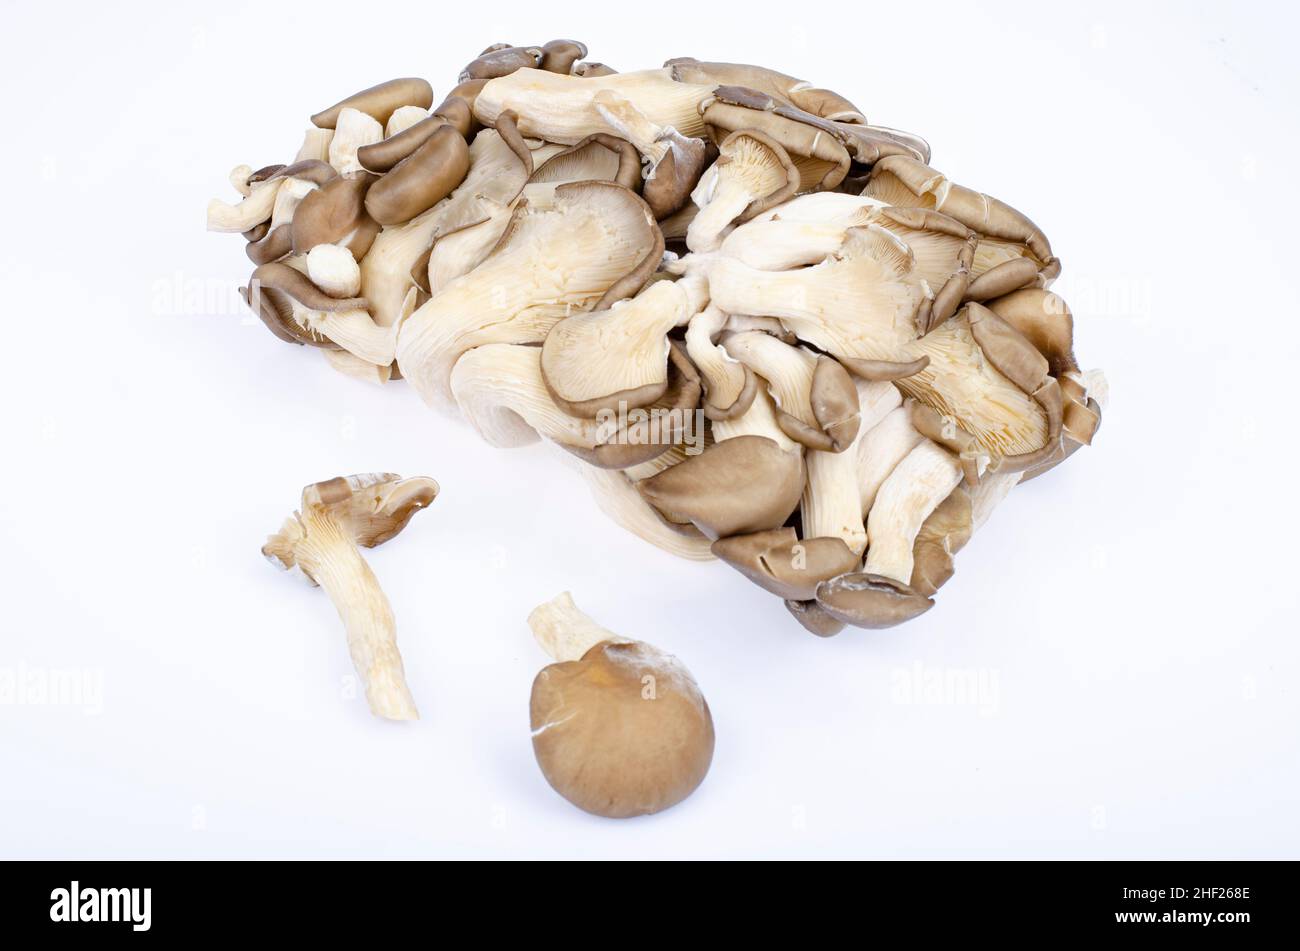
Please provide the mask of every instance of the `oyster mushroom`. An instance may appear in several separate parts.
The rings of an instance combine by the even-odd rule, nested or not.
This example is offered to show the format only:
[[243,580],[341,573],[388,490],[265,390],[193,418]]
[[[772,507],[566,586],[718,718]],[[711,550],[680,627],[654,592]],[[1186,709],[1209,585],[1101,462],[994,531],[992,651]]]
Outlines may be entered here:
[[406,77],[392,80],[368,88],[352,95],[319,112],[311,117],[311,122],[318,128],[335,130],[345,111],[350,109],[367,115],[382,126],[396,110],[404,106],[414,106],[427,109],[432,105],[433,97],[432,86],[423,79]]
[[692,523],[710,539],[756,532],[780,527],[799,504],[804,482],[804,468],[801,454],[788,452],[772,439],[755,435],[742,435],[719,442],[703,452],[635,485],[644,498],[673,523]]
[[710,709],[690,672],[675,658],[647,644],[622,638],[600,627],[577,608],[568,592],[534,610],[527,619],[540,645],[556,660],[535,678],[529,704],[534,753],[546,780],[562,797],[587,812],[613,819],[656,813],[681,802],[701,784],[711,763],[715,739]]
[[368,303],[364,298],[335,298],[324,292],[300,271],[284,263],[276,262],[259,266],[254,272],[250,281],[249,304],[270,328],[273,323],[298,342],[319,346],[335,345],[370,363],[383,366],[392,363],[395,343],[393,332],[374,324],[367,309]]
[[[1037,273],[1029,278],[1050,280],[1059,274],[1060,262],[1052,253],[1050,244],[1042,231],[1022,213],[997,199],[954,183],[922,162],[903,156],[892,156],[882,159],[873,167],[865,194],[895,206],[928,208],[942,213],[980,234],[985,240],[981,244],[998,245],[1031,259]],[[992,272],[1007,267],[1010,273],[1023,274],[1020,264],[1010,260],[982,273],[976,268],[975,279],[996,277]],[[989,280],[988,285],[992,296],[1000,296],[1016,288]]]
[[917,593],[905,584],[866,572],[853,572],[825,581],[818,586],[816,602],[819,608],[832,618],[853,626],[871,629],[889,628],[913,619],[933,607],[934,601]]
[[575,144],[595,133],[618,133],[596,105],[629,102],[646,122],[660,129],[671,128],[684,138],[699,138],[706,131],[697,106],[712,93],[713,86],[676,82],[665,69],[582,77],[525,68],[487,82],[474,103],[474,114],[485,125],[493,127],[500,112],[508,110],[517,113],[519,130],[523,135],[565,145]]
[[404,376],[429,404],[451,407],[449,377],[456,360],[469,349],[489,342],[540,343],[555,323],[572,312],[605,306],[616,291],[633,284],[627,296],[642,284],[658,262],[663,243],[648,208],[633,192],[609,182],[582,182],[557,186],[553,207],[534,210],[522,204],[497,249],[473,271],[452,282],[404,322],[398,336],[398,361]]
[[269,537],[261,552],[270,560],[286,570],[298,567],[311,583],[323,587],[344,622],[353,664],[362,681],[372,714],[391,720],[418,720],[418,712],[406,683],[391,606],[357,547],[373,548],[399,534],[415,513],[429,504],[439,493],[437,482],[426,477],[403,479],[388,472],[335,478],[303,488],[300,508],[285,521],[279,532]]
[[403,223],[431,208],[461,184],[469,170],[470,160],[469,148],[460,132],[448,125],[443,125],[416,149],[370,187],[365,197],[365,207],[370,216],[382,225]]
[[733,222],[743,222],[794,196],[799,185],[799,174],[783,148],[765,134],[752,130],[740,130],[729,135],[719,143],[719,156],[701,177],[690,198],[700,210],[688,227],[685,240],[693,252],[714,251],[721,243],[726,230]]
[[594,417],[602,410],[617,412],[619,408],[639,408],[659,400],[668,387],[668,331],[686,322],[689,315],[687,294],[672,282],[657,282],[636,297],[615,303],[608,309],[576,314],[559,321],[549,331],[542,346],[541,367],[547,386],[558,404],[574,416]]
[[784,599],[802,602],[815,597],[817,587],[821,582],[854,570],[859,566],[860,554],[854,552],[839,538],[817,537],[800,540],[794,528],[785,527],[766,531],[718,539],[712,546],[712,553],[766,590]]
[[880,487],[867,519],[868,550],[863,570],[867,573],[908,585],[914,572],[913,548],[921,526],[938,505],[954,490],[962,478],[962,468],[952,455],[926,439],[910,451]]
[[745,413],[752,403],[758,383],[757,377],[744,363],[733,358],[724,347],[716,343],[716,339],[726,328],[728,316],[716,307],[710,306],[690,319],[685,336],[687,352],[701,374],[704,394],[703,412],[709,419],[724,420]]

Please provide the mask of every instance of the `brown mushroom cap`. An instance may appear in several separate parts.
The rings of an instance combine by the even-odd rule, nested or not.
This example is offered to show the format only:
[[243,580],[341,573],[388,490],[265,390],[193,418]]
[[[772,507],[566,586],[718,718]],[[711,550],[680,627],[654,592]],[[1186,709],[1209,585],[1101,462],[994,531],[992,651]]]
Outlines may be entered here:
[[709,706],[688,670],[675,658],[641,642],[604,641],[589,649],[580,660],[548,665],[534,679],[529,705],[535,757],[548,783],[565,799],[587,812],[613,819],[657,813],[685,799],[703,781],[711,763],[715,739]]
[[987,302],[986,306],[1030,341],[1049,362],[1049,371],[1054,376],[1078,370],[1078,364],[1073,353],[1073,320],[1071,312],[1064,300],[1050,291],[1039,288],[1025,288]]
[[340,113],[346,108],[356,109],[371,116],[383,126],[395,111],[403,106],[412,105],[427,109],[433,104],[433,90],[429,83],[422,79],[409,77],[395,79],[367,88],[344,99],[311,117],[311,121],[317,128],[334,129]]
[[491,79],[508,75],[522,68],[536,68],[540,66],[544,55],[541,47],[520,47],[503,45],[490,48],[466,66],[459,75],[460,82],[476,79]]
[[400,132],[375,143],[360,147],[357,151],[357,159],[366,170],[377,173],[387,172],[413,153],[431,137],[440,128],[449,124],[447,120],[441,116],[431,115]]
[[371,473],[331,479],[308,486],[303,491],[303,506],[315,505],[325,507],[344,524],[357,544],[367,548],[373,548],[393,538],[403,530],[415,513],[432,502],[439,492],[438,483],[431,478],[423,477],[404,479],[394,473]]
[[585,57],[588,51],[586,45],[579,41],[566,39],[556,39],[548,42],[542,46],[542,58],[540,64],[540,68],[547,71],[569,75],[574,64]]
[[933,596],[955,571],[954,557],[970,539],[973,529],[973,513],[970,493],[960,485],[931,512],[919,530],[913,545],[913,570],[909,586],[921,596]]
[[665,130],[664,135],[669,143],[669,149],[651,171],[642,188],[642,195],[658,220],[672,215],[684,206],[711,160],[712,151],[705,140],[684,136],[674,130]]
[[842,575],[821,583],[817,590],[817,602],[831,616],[853,626],[871,629],[880,629],[892,627],[918,616],[931,608],[934,602],[891,579],[863,572]]
[[808,631],[818,637],[827,638],[837,635],[846,626],[844,622],[830,615],[815,600],[803,601],[784,600],[784,604],[791,615]]
[[746,434],[720,442],[694,456],[635,485],[644,498],[669,520],[680,523],[691,522],[711,540],[781,527],[801,500],[805,477],[802,453],[785,451],[771,438]]
[[432,207],[452,192],[464,179],[469,169],[470,159],[468,147],[463,136],[452,126],[444,124],[439,128],[410,155],[369,188],[365,197],[365,209],[379,224],[398,224],[408,221]]
[[254,264],[261,265],[277,260],[292,252],[292,226],[289,222],[277,227],[258,240],[248,242],[245,247],[246,254]]
[[853,571],[861,560],[841,538],[822,537],[800,540],[794,528],[784,527],[767,531],[718,539],[711,545],[711,552],[721,560],[735,568],[760,587],[784,599],[801,602],[813,599],[820,582]]
[[317,245],[338,243],[354,232],[368,216],[365,209],[366,192],[377,179],[370,173],[359,172],[335,177],[306,195],[295,210],[292,222],[293,251],[299,254],[308,252]]

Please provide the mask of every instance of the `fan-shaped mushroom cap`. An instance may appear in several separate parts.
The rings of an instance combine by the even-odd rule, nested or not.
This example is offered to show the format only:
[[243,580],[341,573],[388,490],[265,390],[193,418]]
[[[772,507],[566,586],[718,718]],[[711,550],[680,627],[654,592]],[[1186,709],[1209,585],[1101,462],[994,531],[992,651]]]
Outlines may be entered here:
[[860,558],[841,539],[822,537],[800,540],[793,528],[785,527],[767,531],[717,539],[711,549],[714,555],[739,571],[762,588],[784,599],[806,602],[815,596],[817,586],[823,581],[856,569]]
[[660,398],[668,387],[668,331],[686,322],[689,315],[686,292],[672,282],[662,281],[650,285],[639,296],[613,304],[609,309],[572,315],[553,325],[542,346],[541,366],[546,383],[557,403],[575,416],[594,417],[602,410],[615,411],[646,406]]
[[747,366],[730,356],[724,347],[714,342],[715,338],[724,331],[728,315],[715,307],[710,306],[690,319],[685,337],[688,355],[701,374],[705,399],[702,410],[709,419],[722,420],[737,416],[747,411],[753,400],[758,383],[757,377]]
[[749,130],[741,130],[728,135],[719,145],[719,156],[701,177],[690,197],[700,210],[687,229],[686,241],[691,250],[697,252],[713,251],[721,244],[726,230],[734,222],[743,222],[794,196],[799,184],[798,172],[783,148],[764,133]]
[[439,493],[439,483],[428,477],[402,478],[394,473],[372,473],[335,478],[308,486],[303,491],[303,504],[324,507],[347,528],[357,544],[367,548],[374,548],[399,534],[406,526],[414,514],[431,503]]
[[933,606],[934,601],[918,594],[903,584],[864,572],[855,572],[822,582],[817,589],[817,603],[827,614],[850,625],[870,629],[882,629],[892,627],[919,616]]
[[386,123],[394,111],[403,106],[410,105],[428,109],[433,103],[433,89],[427,81],[417,78],[399,78],[367,88],[344,99],[311,117],[312,124],[323,129],[334,129],[344,109],[353,109],[365,113],[381,124]]
[[687,798],[703,781],[711,762],[715,740],[710,708],[688,670],[676,658],[639,641],[601,640],[576,660],[566,660],[544,668],[534,681],[529,708],[535,756],[546,780],[561,796],[585,811],[611,818],[623,818],[659,812]]
[[1019,246],[1034,259],[1046,280],[1059,274],[1060,262],[1053,255],[1047,237],[1028,217],[997,199],[956,184],[922,162],[902,156],[890,156],[880,160],[873,168],[865,194],[896,206],[929,208],[943,213],[984,236],[990,245],[1003,242]]
[[987,302],[987,307],[1031,342],[1048,361],[1050,374],[1059,377],[1063,374],[1079,369],[1073,350],[1073,321],[1071,312],[1065,301],[1056,294],[1041,288],[1025,288]]
[[641,184],[639,153],[629,141],[610,134],[596,133],[552,156],[535,169],[528,183],[561,182],[592,180],[612,181],[635,191]]
[[824,119],[849,122],[854,121],[865,123],[865,117],[859,109],[845,98],[829,90],[814,87],[809,83],[768,68],[753,65],[718,62],[702,62],[689,57],[670,59],[665,63],[677,81],[726,86],[738,86],[753,89],[781,99],[798,108]]
[[783,450],[774,440],[746,434],[717,443],[702,453],[637,484],[638,491],[670,521],[691,522],[710,539],[765,530],[781,526],[798,505],[804,482],[804,469],[801,455]]
[[446,407],[450,402],[449,372],[458,357],[470,348],[491,342],[540,343],[553,324],[571,312],[598,305],[621,280],[643,268],[651,254],[650,270],[658,258],[661,239],[648,208],[634,193],[608,182],[581,182],[556,187],[553,207],[534,210],[522,205],[497,248],[478,268],[454,281],[412,315],[400,328],[398,361],[404,375],[427,402]]
[[456,129],[444,124],[406,158],[402,160],[368,190],[365,201],[367,212],[381,224],[397,224],[407,221],[432,207],[452,192],[465,178],[470,166],[470,152],[464,138]]
[[[628,473],[596,466],[577,460],[577,464],[601,511],[623,528],[668,553],[693,561],[713,561],[714,557],[710,550],[710,542],[691,525],[676,525],[667,521],[638,494]],[[665,453],[660,458],[666,458],[670,453]]]
[[781,145],[798,166],[798,157],[814,160],[818,173],[813,181],[801,176],[800,190],[833,189],[842,182],[850,167],[851,157],[833,124],[780,101],[763,92],[739,86],[718,86],[701,105],[701,117],[718,141],[728,133],[749,129],[763,133]]

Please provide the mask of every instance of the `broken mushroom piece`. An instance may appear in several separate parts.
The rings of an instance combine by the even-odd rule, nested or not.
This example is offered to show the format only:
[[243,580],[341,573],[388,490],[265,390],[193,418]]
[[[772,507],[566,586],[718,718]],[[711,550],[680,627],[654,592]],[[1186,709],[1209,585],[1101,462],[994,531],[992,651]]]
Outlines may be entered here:
[[279,532],[270,536],[262,550],[265,557],[286,570],[298,567],[311,583],[325,589],[344,623],[353,664],[362,682],[372,714],[391,720],[418,720],[416,707],[406,683],[391,607],[376,578],[356,547],[373,548],[399,534],[414,514],[435,499],[440,489],[434,480],[423,477],[403,479],[388,472],[335,478],[303,488],[300,509],[287,518]]
[[696,682],[680,660],[647,644],[613,635],[581,612],[567,592],[531,612],[527,620],[539,643],[556,662],[541,670],[533,682],[530,701],[530,720],[534,753],[545,779],[561,796],[584,811],[611,819],[658,813],[684,800],[702,783],[711,763],[715,740],[711,712]]

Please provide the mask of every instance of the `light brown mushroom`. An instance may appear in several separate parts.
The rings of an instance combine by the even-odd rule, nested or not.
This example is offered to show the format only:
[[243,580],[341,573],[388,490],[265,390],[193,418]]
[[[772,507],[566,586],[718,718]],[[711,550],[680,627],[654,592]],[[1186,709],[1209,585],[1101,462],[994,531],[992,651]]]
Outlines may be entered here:
[[365,113],[382,125],[387,122],[394,111],[402,106],[411,105],[426,108],[432,105],[433,97],[432,86],[423,79],[407,77],[392,80],[368,88],[352,95],[319,112],[311,117],[312,124],[321,129],[334,129],[343,110],[351,108]]
[[528,620],[540,644],[556,661],[536,675],[530,699],[530,722],[535,756],[546,780],[560,795],[582,810],[607,818],[624,818],[660,812],[684,800],[702,783],[711,763],[716,738],[710,710],[694,678],[679,660],[647,644],[619,637],[604,629],[578,610],[568,592],[534,610]]
[[461,134],[449,125],[442,125],[410,154],[370,187],[366,194],[365,207],[371,217],[382,225],[403,223],[431,208],[454,190],[465,179],[470,163],[469,148]]

